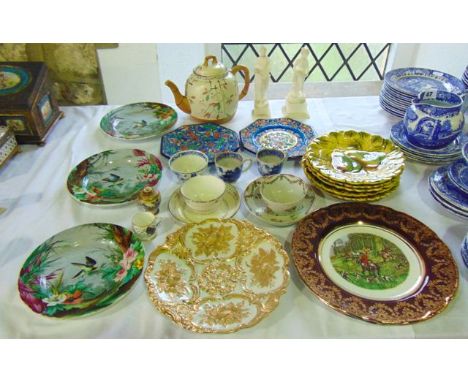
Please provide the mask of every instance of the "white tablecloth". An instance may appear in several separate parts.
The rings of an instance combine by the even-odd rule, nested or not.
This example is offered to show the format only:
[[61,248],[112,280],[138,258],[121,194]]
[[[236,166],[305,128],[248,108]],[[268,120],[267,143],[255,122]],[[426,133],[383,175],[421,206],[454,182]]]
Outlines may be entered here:
[[[100,119],[112,106],[64,107],[65,116],[50,135],[45,146],[22,146],[22,151],[0,170],[0,207],[8,208],[0,217],[0,337],[27,338],[288,338],[410,337],[468,337],[468,317],[467,272],[460,257],[460,244],[467,231],[467,222],[448,213],[433,200],[428,190],[427,179],[433,167],[407,162],[399,190],[379,203],[405,212],[426,223],[447,243],[460,269],[460,287],[457,296],[444,312],[434,318],[418,324],[406,326],[379,326],[348,317],[329,308],[319,301],[300,280],[291,262],[291,282],[277,309],[255,326],[230,335],[204,335],[191,333],[175,325],[155,308],[148,297],[142,276],[123,300],[90,316],[71,319],[50,319],[34,313],[21,301],[17,288],[17,277],[23,262],[36,246],[51,236],[69,227],[90,222],[108,222],[131,227],[131,216],[139,210],[135,204],[114,208],[104,208],[82,205],[74,201],[67,192],[65,184],[69,171],[82,160],[102,150],[137,147],[158,155],[165,166],[159,188],[162,194],[161,216],[163,220],[157,238],[145,246],[148,255],[158,245],[164,242],[166,235],[182,226],[169,215],[167,206],[170,195],[178,186],[175,177],[167,167],[167,159],[160,155],[160,138],[136,143],[118,141],[106,136],[98,129]],[[352,129],[389,136],[390,128],[397,120],[384,112],[379,106],[377,97],[308,99],[311,117],[307,122],[320,134],[335,130]],[[289,240],[295,227],[280,228],[272,227],[253,219],[243,204],[235,218],[252,220],[284,242]],[[251,123],[251,102],[241,102],[235,119],[224,125],[237,131]],[[251,180],[259,176],[255,165],[235,184],[241,193]],[[320,208],[339,201],[329,197],[318,196],[313,209]],[[284,171],[304,177],[299,164],[288,161]],[[283,101],[271,101],[272,117],[280,117]],[[195,123],[180,111],[175,128],[185,123]],[[253,159],[253,154],[244,154]]]

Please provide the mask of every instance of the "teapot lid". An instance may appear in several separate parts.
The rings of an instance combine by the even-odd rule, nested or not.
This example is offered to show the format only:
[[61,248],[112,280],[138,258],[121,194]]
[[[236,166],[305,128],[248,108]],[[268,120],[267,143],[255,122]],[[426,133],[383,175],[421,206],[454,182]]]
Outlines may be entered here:
[[[194,73],[200,76],[209,77],[220,77],[225,75],[227,71],[226,67],[221,63],[220,64],[215,56],[206,56],[203,64],[199,65],[194,69]],[[211,64],[208,62],[211,61]]]

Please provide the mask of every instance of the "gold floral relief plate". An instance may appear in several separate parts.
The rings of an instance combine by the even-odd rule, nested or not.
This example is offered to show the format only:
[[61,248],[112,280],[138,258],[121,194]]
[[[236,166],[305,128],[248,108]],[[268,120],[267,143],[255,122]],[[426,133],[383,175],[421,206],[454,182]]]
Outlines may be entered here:
[[247,222],[234,219],[208,219],[203,222],[188,224],[168,236],[164,245],[158,247],[151,254],[145,274],[145,280],[151,300],[159,310],[185,329],[202,333],[228,333],[253,326],[275,309],[279,302],[281,295],[285,293],[289,281],[288,256],[279,241],[271,235]]
[[292,239],[292,255],[299,275],[312,292],[323,302],[337,311],[369,322],[383,324],[409,324],[428,319],[441,312],[453,298],[458,288],[458,269],[447,245],[429,228],[421,222],[406,214],[384,206],[361,203],[339,203],[317,210],[298,223]]
[[388,181],[400,176],[404,168],[404,155],[391,141],[380,136],[351,130],[347,131],[332,132],[314,139],[309,145],[306,151],[305,159],[310,166],[320,171],[323,175],[336,181],[351,184],[376,184]]

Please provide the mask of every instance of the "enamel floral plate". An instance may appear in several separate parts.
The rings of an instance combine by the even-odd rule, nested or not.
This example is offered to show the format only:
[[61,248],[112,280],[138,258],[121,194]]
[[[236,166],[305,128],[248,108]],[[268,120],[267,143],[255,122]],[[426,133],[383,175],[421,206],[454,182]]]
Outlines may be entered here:
[[76,316],[95,311],[111,304],[120,298],[130,289],[141,273],[144,262],[145,253],[142,244],[132,232],[120,226],[106,223],[96,223],[77,226],[61,232],[53,236],[37,247],[27,259],[21,269],[18,281],[18,286],[21,299],[35,312],[50,317],[65,317]]
[[103,132],[112,137],[127,140],[143,139],[153,137],[157,137],[174,125],[177,119],[177,114],[175,110],[165,104],[145,102],[131,104],[120,107],[111,111],[103,117],[100,123],[100,127]]
[[162,165],[159,159],[151,154],[139,149],[123,149],[121,150],[109,150],[93,155],[79,163],[70,173],[67,182],[68,191],[77,201],[95,205],[112,205],[126,203],[135,199],[140,191],[146,186],[156,186],[162,174]]
[[233,219],[208,219],[200,223],[188,224],[168,236],[165,244],[159,247],[151,254],[145,274],[145,280],[151,300],[159,310],[185,329],[203,333],[228,333],[254,325],[275,309],[279,302],[281,295],[285,293],[289,281],[288,256],[279,241],[271,235],[247,222]]
[[316,135],[314,131],[311,127],[293,119],[285,118],[277,118],[275,119],[258,119],[239,132],[242,145],[247,150],[255,154],[259,150],[263,148],[269,148],[278,149],[287,153],[289,159],[295,159],[300,157],[304,154],[308,144]]
[[161,154],[168,158],[180,151],[187,150],[197,150],[205,153],[208,157],[210,164],[214,162],[214,157],[218,152],[227,151],[237,151],[239,148],[239,140],[236,132],[220,125],[213,123],[204,123],[200,124],[185,125],[164,135],[161,139]]
[[389,324],[408,324],[429,319],[442,311],[454,297],[458,287],[458,269],[447,245],[430,229],[421,222],[406,214],[384,206],[361,203],[340,203],[317,210],[298,223],[292,239],[292,255],[299,275],[312,292],[323,302],[337,311],[372,323]]

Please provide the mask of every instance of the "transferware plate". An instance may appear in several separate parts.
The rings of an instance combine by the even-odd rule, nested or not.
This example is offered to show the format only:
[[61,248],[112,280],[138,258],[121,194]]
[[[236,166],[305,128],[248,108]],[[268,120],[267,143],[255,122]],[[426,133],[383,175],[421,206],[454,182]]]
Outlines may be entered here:
[[278,306],[280,296],[285,293],[289,279],[288,256],[279,241],[271,235],[247,222],[233,219],[208,219],[200,223],[188,224],[168,236],[164,245],[160,246],[151,254],[145,274],[145,280],[151,300],[159,310],[185,329],[203,333],[227,333],[255,325]]
[[311,127],[293,119],[285,118],[277,118],[275,119],[258,119],[245,128],[241,130],[239,134],[243,147],[250,152],[254,153],[263,148],[274,148],[286,152],[289,159],[295,159],[300,157],[304,154],[309,141],[317,135]]
[[458,269],[449,249],[434,232],[421,222],[408,215],[384,206],[361,203],[340,203],[317,210],[299,222],[292,237],[292,255],[299,275],[312,292],[323,302],[337,311],[372,323],[389,324],[408,324],[429,319],[442,311],[454,297],[458,287]]
[[144,139],[161,135],[165,131],[173,126],[177,119],[177,112],[169,106],[158,103],[143,102],[145,103],[134,103],[120,107],[111,111],[102,118],[100,123],[100,127],[103,132],[112,137],[127,140]]
[[124,295],[134,283],[141,273],[144,262],[145,253],[142,244],[132,232],[120,226],[106,223],[96,223],[77,226],[61,232],[53,236],[37,247],[27,259],[21,269],[18,281],[18,286],[21,299],[35,312],[50,317],[67,317],[76,316],[95,311],[111,304]]
[[67,184],[68,191],[77,200],[84,203],[96,205],[112,205],[126,203],[135,199],[140,191],[146,186],[155,186],[158,182],[162,175],[162,165],[159,159],[151,154],[139,149],[123,149],[121,150],[109,150],[94,155],[84,160],[72,169],[68,177]]

